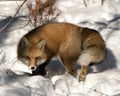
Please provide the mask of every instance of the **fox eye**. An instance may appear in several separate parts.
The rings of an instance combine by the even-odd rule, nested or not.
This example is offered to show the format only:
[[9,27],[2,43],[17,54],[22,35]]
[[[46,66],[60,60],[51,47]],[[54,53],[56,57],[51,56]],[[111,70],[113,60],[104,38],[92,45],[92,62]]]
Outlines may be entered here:
[[40,60],[42,58],[40,57],[36,57],[35,60]]
[[25,59],[30,60],[30,57],[28,56],[26,56]]

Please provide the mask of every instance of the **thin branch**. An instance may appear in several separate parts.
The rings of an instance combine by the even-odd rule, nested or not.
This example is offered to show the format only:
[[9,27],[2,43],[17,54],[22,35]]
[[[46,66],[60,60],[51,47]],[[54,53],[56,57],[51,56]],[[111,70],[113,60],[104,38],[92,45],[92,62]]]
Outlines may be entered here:
[[17,1],[16,2],[17,6],[20,7]]
[[101,0],[101,5],[103,6],[105,0]]
[[85,6],[86,8],[87,6],[87,4],[85,0],[83,0],[83,2]]
[[97,90],[92,88],[87,88],[90,90],[99,94],[101,94],[101,96],[104,96],[102,95],[107,96],[108,96],[108,95]]
[[2,49],[0,52],[1,57],[2,56],[3,57],[0,63],[0,66],[3,62],[4,64],[5,59],[5,55],[2,54],[4,54]]
[[27,0],[24,0],[24,1],[18,9],[14,16],[1,28],[0,31],[1,32],[13,21],[17,14],[20,10],[21,8]]

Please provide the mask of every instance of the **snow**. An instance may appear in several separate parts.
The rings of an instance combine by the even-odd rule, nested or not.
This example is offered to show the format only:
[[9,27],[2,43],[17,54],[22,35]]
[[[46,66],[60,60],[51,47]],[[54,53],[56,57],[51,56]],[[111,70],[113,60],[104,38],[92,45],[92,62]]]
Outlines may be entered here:
[[[86,8],[82,0],[57,0],[56,4],[55,4],[59,9],[61,13],[56,19],[56,21],[63,22],[61,21],[68,22],[75,24],[79,26],[87,27],[95,29],[99,31],[106,43],[107,53],[107,55],[105,61],[98,65],[92,66],[90,69],[85,81],[78,82],[77,78],[73,77],[67,73],[66,73],[64,68],[57,59],[53,59],[51,63],[47,68],[49,76],[47,78],[40,76],[28,76],[27,73],[31,73],[31,70],[26,65],[21,62],[17,60],[16,56],[17,46],[18,42],[22,36],[32,29],[31,25],[29,24],[28,23],[27,18],[25,15],[28,13],[25,6],[22,9],[18,15],[15,19],[4,31],[0,33],[0,96],[120,96],[120,58],[120,38],[120,30],[120,0],[105,0],[104,4],[105,5],[101,6],[101,0],[86,0],[88,6]],[[1,7],[0,16],[0,29],[10,18],[14,15],[19,4],[23,3],[22,2],[22,1],[0,1],[0,9]],[[79,73],[80,69],[76,71]],[[24,25],[24,28],[20,28],[23,27]]]

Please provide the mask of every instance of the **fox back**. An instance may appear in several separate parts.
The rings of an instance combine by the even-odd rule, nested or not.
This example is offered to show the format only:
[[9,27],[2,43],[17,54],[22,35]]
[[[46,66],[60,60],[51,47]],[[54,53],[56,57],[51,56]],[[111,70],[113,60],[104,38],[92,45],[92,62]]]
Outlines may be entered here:
[[28,65],[33,71],[37,69],[38,67],[39,66],[45,63],[47,63],[46,66],[53,56],[56,56],[60,58],[61,63],[62,63],[65,65],[66,69],[69,73],[73,75],[75,74],[75,70],[73,64],[74,62],[78,62],[79,65],[83,66],[87,66],[91,63],[98,63],[104,60],[105,56],[105,46],[104,41],[98,32],[94,30],[86,28],[84,28],[68,23],[49,23],[39,27],[32,30],[24,36],[21,39],[18,45],[18,58],[28,64]]

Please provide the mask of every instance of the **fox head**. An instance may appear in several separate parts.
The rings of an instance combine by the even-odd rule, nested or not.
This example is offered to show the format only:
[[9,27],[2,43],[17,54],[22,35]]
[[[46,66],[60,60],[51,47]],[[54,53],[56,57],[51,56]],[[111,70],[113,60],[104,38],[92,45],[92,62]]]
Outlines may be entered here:
[[37,43],[33,43],[33,45],[29,40],[28,42],[27,38],[23,37],[25,38],[22,38],[18,46],[18,58],[22,61],[27,64],[29,68],[33,71],[36,70],[37,66],[39,66],[39,65],[44,63],[45,61],[46,63],[47,57],[47,56],[45,52],[45,44],[46,44],[45,40],[42,40]]

